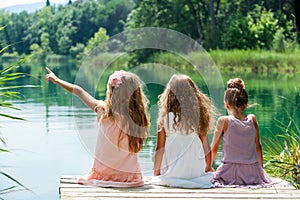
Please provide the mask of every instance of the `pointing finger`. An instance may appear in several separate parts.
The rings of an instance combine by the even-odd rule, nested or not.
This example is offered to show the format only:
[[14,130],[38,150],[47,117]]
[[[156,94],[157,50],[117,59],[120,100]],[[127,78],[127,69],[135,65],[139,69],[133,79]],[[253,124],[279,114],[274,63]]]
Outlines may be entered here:
[[52,72],[47,66],[46,69],[48,72],[48,73],[52,73]]

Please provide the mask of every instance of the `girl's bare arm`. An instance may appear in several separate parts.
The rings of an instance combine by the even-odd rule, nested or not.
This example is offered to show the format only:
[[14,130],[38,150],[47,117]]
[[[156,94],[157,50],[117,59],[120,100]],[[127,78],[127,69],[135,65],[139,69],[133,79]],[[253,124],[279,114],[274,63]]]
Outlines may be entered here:
[[78,85],[72,84],[66,81],[62,80],[55,75],[47,66],[46,69],[48,73],[45,78],[47,83],[50,81],[54,82],[53,83],[58,85],[65,89],[67,91],[79,97],[87,106],[93,110],[94,110],[97,105],[101,102],[97,100],[88,93]]
[[212,160],[211,162],[212,157],[210,145],[209,140],[207,135],[203,135],[202,137],[200,134],[200,138],[202,142],[205,155],[206,165],[205,172],[212,171],[214,170],[212,168],[211,165]]
[[164,153],[165,143],[166,137],[165,133],[164,128],[160,128],[158,129],[157,138],[156,147],[154,157],[154,176],[156,176],[160,175],[160,172],[162,160]]
[[216,155],[218,151],[219,146],[222,135],[227,129],[228,123],[228,121],[226,117],[220,117],[217,122],[217,124],[215,129],[213,138],[211,146],[212,155],[211,164],[212,167],[213,162],[215,159]]
[[260,141],[259,132],[259,128],[258,123],[256,119],[255,115],[252,115],[252,120],[253,118],[254,125],[256,129],[256,136],[255,140],[256,146],[256,150],[259,162],[262,167],[263,167],[263,160],[262,147]]

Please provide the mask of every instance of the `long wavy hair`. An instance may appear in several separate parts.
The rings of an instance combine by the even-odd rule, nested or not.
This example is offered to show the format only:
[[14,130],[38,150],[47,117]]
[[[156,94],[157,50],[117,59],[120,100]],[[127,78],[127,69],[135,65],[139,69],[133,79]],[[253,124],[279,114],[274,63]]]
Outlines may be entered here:
[[[136,153],[140,151],[142,147],[145,140],[147,139],[148,135],[150,121],[148,113],[148,100],[144,94],[141,82],[138,76],[132,73],[123,71],[117,71],[110,76],[120,73],[122,73],[122,76],[120,76],[117,85],[113,84],[110,77],[107,85],[106,100],[106,111],[103,117],[106,118],[114,119],[120,128],[119,138],[118,141],[118,146],[123,137],[128,137],[129,145],[129,151]],[[122,118],[119,118],[115,115],[118,115]]]
[[212,123],[212,111],[213,105],[209,97],[204,94],[199,90],[197,86],[191,78],[185,75],[173,75],[169,81],[163,93],[159,97],[159,109],[158,126],[164,126],[164,120],[165,116],[169,122],[168,113],[172,112],[174,114],[173,125],[173,129],[183,129],[187,134],[192,132],[196,132],[200,135],[206,135],[211,127]]

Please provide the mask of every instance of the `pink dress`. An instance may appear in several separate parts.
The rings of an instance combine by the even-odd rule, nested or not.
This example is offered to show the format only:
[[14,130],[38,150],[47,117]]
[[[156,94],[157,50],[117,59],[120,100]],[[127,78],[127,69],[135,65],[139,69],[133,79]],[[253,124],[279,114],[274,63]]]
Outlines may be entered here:
[[258,157],[256,151],[256,145],[255,141],[256,135],[256,129],[252,119],[252,115],[247,115],[247,118],[244,120],[240,120],[229,114],[228,119],[228,127],[226,131],[223,136],[223,148],[222,163],[217,169],[214,175],[213,182],[217,184],[226,185],[261,185],[266,184],[271,182],[271,179],[267,175],[261,166],[258,161]]
[[77,181],[81,184],[87,185],[91,185],[103,187],[135,187],[144,185],[140,168],[138,160],[137,154],[129,151],[128,138],[126,134],[123,135],[121,140],[118,146],[118,140],[120,129],[118,125],[115,120],[109,119],[103,119],[99,127],[99,130],[97,143],[95,151],[95,156],[92,169],[85,178],[81,178]]

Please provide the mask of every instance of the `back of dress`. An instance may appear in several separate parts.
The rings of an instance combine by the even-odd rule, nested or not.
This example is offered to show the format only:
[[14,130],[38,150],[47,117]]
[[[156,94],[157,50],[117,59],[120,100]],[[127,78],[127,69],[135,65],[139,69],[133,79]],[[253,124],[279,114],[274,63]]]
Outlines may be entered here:
[[[125,134],[121,132],[120,126],[116,122],[116,120],[110,119],[103,119],[99,127],[97,143],[95,150],[95,156],[92,168],[88,175],[85,177],[80,179],[78,182],[87,185],[91,185],[103,187],[133,187],[142,186],[144,183],[142,179],[142,175],[139,163],[138,162],[137,154],[129,151],[128,139],[127,135],[124,135],[118,143],[119,138],[119,134]],[[121,120],[120,117],[116,119]]]
[[169,112],[169,117],[165,117],[164,122],[164,128],[166,133],[166,137],[165,150],[162,162],[161,171],[161,175],[166,177],[191,179],[205,174],[205,166],[206,168],[205,156],[201,140],[197,134],[193,132],[188,134],[183,130],[178,130],[173,128],[174,120],[174,114]]
[[228,126],[227,130],[223,136],[223,150],[222,163],[232,163],[251,164],[259,161],[256,152],[256,145],[255,141],[256,135],[256,129],[253,122],[251,114],[246,116],[245,120],[240,120],[229,114],[228,119]]
[[258,161],[258,156],[256,150],[256,129],[252,117],[254,115],[248,115],[244,120],[240,120],[229,114],[228,119],[228,127],[226,131],[223,136],[223,152],[222,163],[217,169],[214,174],[213,182],[217,186],[229,185],[230,187],[234,187],[242,185],[262,185],[272,182],[269,178]]

